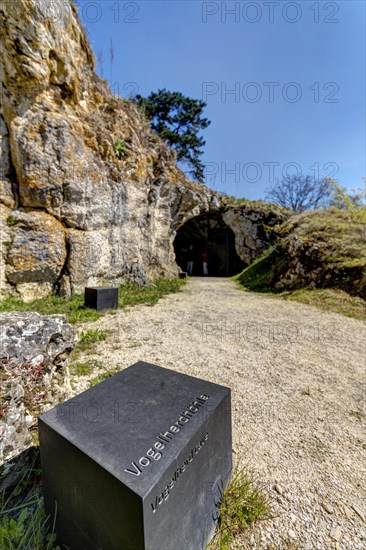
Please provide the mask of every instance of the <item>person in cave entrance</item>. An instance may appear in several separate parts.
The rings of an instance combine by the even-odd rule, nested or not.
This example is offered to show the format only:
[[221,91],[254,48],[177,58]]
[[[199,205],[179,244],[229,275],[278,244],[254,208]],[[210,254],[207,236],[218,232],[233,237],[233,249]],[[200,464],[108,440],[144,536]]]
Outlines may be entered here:
[[[183,272],[190,276],[228,277],[241,272],[246,265],[237,254],[234,232],[223,220],[219,214],[211,213],[206,213],[187,220],[185,224],[178,228],[174,241],[174,251],[176,255],[177,264]],[[208,258],[207,262],[201,257],[205,250],[208,254]],[[203,266],[204,262],[207,266]]]
[[193,245],[189,245],[188,251],[187,254],[187,274],[192,276],[193,270],[194,254]]
[[205,248],[202,252],[201,257],[202,261],[203,271],[204,276],[207,276],[208,274],[208,252]]
[[180,265],[186,267],[187,265],[187,253],[188,251],[186,247],[184,245],[181,249],[180,254]]

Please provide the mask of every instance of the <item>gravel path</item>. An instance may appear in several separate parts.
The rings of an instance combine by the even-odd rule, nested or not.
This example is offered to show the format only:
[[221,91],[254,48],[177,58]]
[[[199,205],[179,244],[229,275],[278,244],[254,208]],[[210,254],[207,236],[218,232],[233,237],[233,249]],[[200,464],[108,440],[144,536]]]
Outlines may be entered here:
[[[265,485],[274,502],[275,518],[258,524],[247,532],[239,542],[241,548],[266,549],[366,549],[365,469],[366,465],[365,422],[365,326],[363,322],[307,306],[242,291],[229,279],[192,278],[180,293],[168,295],[154,306],[138,306],[105,316],[88,327],[112,330],[109,339],[98,344],[98,354],[86,357],[98,359],[108,368],[125,368],[140,359],[231,387],[233,412],[233,447],[237,461],[246,464]],[[89,386],[85,376],[75,386],[75,394]]]

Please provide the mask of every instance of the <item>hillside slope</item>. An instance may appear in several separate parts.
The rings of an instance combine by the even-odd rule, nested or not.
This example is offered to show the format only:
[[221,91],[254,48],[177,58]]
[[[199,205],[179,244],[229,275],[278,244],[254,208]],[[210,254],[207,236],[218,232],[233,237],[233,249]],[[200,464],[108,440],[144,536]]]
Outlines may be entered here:
[[304,287],[317,288],[336,288],[344,290],[350,294],[366,298],[366,249],[364,245],[366,236],[365,225],[354,220],[349,212],[335,208],[327,210],[307,212],[293,216],[276,230],[279,240],[274,247],[267,250],[238,276],[238,281],[247,288],[258,291],[265,290],[295,289]]

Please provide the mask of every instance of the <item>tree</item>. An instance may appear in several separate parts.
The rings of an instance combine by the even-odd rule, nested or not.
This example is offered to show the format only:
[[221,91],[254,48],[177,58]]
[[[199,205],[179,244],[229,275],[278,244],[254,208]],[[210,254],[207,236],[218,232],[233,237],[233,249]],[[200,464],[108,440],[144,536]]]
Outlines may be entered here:
[[350,211],[350,210],[355,209],[361,208],[366,206],[365,199],[366,201],[366,188],[351,189],[351,193],[347,193],[346,188],[342,187],[336,182],[328,178],[328,183],[332,186],[333,190],[333,195],[331,203],[332,206],[336,206],[337,208]]
[[202,181],[204,176],[204,167],[200,159],[203,152],[201,149],[205,144],[204,138],[198,136],[198,133],[209,126],[210,122],[207,118],[202,118],[203,111],[206,106],[206,102],[189,98],[178,92],[171,92],[163,89],[152,93],[146,98],[139,95],[136,96],[136,102],[144,111],[146,116],[150,122],[153,130],[177,152],[177,159],[183,163],[188,165],[190,174],[196,181]]
[[328,183],[332,186],[333,190],[332,205],[348,213],[350,223],[354,223],[359,224],[364,237],[366,237],[366,189],[362,188],[357,190],[353,189],[351,194],[347,193],[346,189],[342,187],[336,182],[328,178]]
[[271,201],[283,207],[292,209],[296,212],[302,212],[306,210],[317,209],[326,207],[330,205],[334,189],[330,182],[326,178],[322,179],[317,179],[311,176],[302,176],[294,175],[285,177],[279,182],[267,189],[266,194],[266,199]]

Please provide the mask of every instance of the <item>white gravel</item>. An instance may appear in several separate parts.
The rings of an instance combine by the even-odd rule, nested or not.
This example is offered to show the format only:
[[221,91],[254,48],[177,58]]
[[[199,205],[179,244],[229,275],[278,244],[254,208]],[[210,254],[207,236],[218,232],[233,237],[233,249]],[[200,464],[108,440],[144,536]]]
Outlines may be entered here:
[[[366,549],[365,461],[365,326],[363,322],[307,306],[242,291],[231,280],[212,278],[192,278],[180,293],[166,296],[152,307],[144,305],[122,310],[81,327],[81,331],[91,327],[112,331],[108,340],[98,343],[97,354],[82,357],[99,359],[107,368],[125,368],[139,359],[228,386],[232,389],[233,425],[233,447],[237,461],[247,464],[257,477],[264,482],[270,495],[274,500],[275,518],[257,524],[237,541],[241,548],[266,549]],[[89,376],[73,382],[75,394],[87,388]]]

